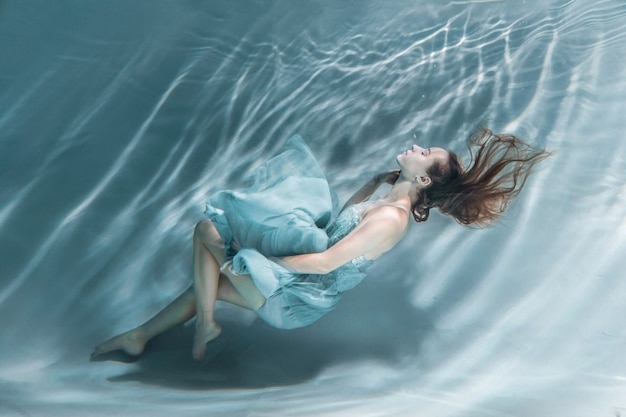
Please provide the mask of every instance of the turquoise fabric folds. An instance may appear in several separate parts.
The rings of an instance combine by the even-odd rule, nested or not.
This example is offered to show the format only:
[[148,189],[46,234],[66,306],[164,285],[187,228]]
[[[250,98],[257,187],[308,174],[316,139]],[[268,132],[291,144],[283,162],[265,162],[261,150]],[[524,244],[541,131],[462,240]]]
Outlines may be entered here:
[[232,258],[234,273],[251,275],[256,285],[266,298],[266,303],[257,311],[260,317],[273,326],[281,328],[295,328],[309,325],[334,308],[341,298],[341,293],[356,286],[365,276],[364,271],[372,262],[362,257],[356,259],[328,274],[296,274],[283,267],[274,257],[323,251],[346,235],[360,222],[361,214],[358,206],[348,207],[331,223],[332,215],[336,200],[318,163],[302,138],[297,135],[289,139],[281,151],[256,172],[249,187],[240,191],[228,190],[216,194],[208,200],[206,214],[214,223],[226,245],[225,251],[228,258]]
[[217,193],[208,200],[205,214],[212,220],[225,243],[227,256],[232,257],[239,248],[253,247],[267,256],[284,256],[304,253],[319,252],[327,248],[328,237],[324,231],[332,216],[334,198],[322,170],[301,136],[295,135],[289,139],[283,149],[256,171],[248,188],[241,190],[227,190]]

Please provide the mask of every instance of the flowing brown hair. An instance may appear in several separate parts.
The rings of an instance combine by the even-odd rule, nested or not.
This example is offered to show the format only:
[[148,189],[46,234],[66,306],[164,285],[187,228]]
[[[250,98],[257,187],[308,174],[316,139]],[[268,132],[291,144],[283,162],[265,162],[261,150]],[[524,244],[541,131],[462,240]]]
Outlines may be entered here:
[[511,200],[518,195],[524,186],[535,165],[552,154],[542,149],[535,148],[510,134],[494,134],[490,129],[482,128],[471,134],[466,141],[471,157],[469,168],[464,169],[459,157],[451,151],[447,163],[435,162],[427,172],[432,181],[430,185],[420,191],[412,209],[413,215],[417,222],[427,221],[431,207],[437,207],[442,213],[452,216],[459,224],[467,225],[486,226],[496,221],[506,209]]

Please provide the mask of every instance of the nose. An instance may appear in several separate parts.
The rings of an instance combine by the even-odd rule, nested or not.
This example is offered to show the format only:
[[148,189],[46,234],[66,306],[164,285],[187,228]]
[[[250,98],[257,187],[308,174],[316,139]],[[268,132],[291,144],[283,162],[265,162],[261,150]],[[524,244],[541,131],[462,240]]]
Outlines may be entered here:
[[421,148],[417,145],[414,144],[412,147],[412,151],[415,152],[419,151]]

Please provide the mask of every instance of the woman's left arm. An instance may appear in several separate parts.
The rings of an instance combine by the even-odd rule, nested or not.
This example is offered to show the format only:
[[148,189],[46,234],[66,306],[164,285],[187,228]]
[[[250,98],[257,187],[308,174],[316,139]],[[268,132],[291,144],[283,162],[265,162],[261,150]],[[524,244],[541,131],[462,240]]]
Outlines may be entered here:
[[407,220],[402,211],[395,207],[387,206],[379,208],[375,216],[364,220],[350,233],[330,248],[322,252],[284,257],[279,259],[283,264],[294,272],[299,273],[325,274],[331,272],[340,266],[360,256],[375,253],[379,255],[389,250],[403,237],[407,224]]

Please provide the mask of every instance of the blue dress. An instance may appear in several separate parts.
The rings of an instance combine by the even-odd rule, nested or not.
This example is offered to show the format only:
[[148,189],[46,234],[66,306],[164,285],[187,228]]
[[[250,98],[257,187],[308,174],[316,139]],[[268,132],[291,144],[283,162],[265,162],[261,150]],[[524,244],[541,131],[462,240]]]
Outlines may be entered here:
[[260,317],[274,327],[288,329],[309,326],[336,306],[343,292],[352,288],[363,280],[365,269],[373,262],[361,256],[327,274],[301,274],[292,272],[277,262],[277,257],[308,253],[321,252],[339,241],[357,226],[361,219],[362,205],[349,206],[332,221],[332,214],[337,202],[318,163],[305,142],[299,135],[292,136],[280,151],[255,172],[250,185],[242,190],[224,190],[209,198],[205,213],[214,224],[225,244],[225,253],[228,259],[232,259],[233,271],[238,274],[249,274],[260,291],[266,298],[266,302],[257,312]]

